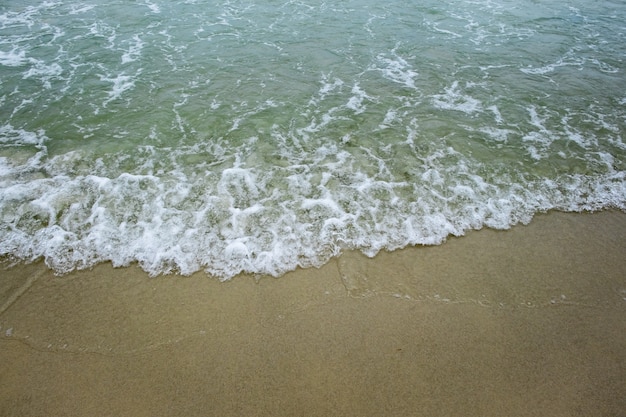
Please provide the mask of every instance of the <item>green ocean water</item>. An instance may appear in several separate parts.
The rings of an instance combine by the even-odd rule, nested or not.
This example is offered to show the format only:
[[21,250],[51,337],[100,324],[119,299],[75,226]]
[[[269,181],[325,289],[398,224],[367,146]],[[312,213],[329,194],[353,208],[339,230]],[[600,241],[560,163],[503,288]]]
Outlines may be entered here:
[[622,2],[501,1],[497,0],[402,2],[345,1],[337,4],[323,1],[49,1],[29,3],[9,0],[0,5],[0,255],[27,261],[43,258],[59,274],[109,260],[116,266],[137,262],[152,275],[174,272],[188,274],[202,269],[225,280],[241,272],[278,275],[298,267],[319,266],[348,248],[370,255],[411,245],[442,243],[448,236],[483,227],[505,228],[530,221],[537,212],[626,209],[626,5]]

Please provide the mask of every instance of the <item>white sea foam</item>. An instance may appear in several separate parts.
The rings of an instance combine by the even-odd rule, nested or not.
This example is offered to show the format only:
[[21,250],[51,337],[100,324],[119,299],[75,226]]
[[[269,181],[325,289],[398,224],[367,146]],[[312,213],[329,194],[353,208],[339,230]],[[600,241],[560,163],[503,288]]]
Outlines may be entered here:
[[[344,170],[356,162],[350,154],[320,149],[320,159],[336,156],[319,168],[322,177],[294,175],[287,181],[301,185],[273,188],[281,182],[282,170],[276,167],[262,174],[253,169],[235,166],[223,170],[218,180],[191,179],[181,173],[164,176],[123,174],[113,179],[91,175],[73,178],[61,176],[3,187],[0,211],[6,238],[0,245],[0,251],[29,259],[44,257],[49,265],[59,272],[88,267],[99,261],[109,260],[119,266],[136,261],[151,274],[174,272],[188,274],[202,268],[225,279],[244,272],[279,275],[298,266],[319,266],[346,248],[358,248],[371,257],[382,249],[393,249],[413,244],[440,244],[449,234],[462,235],[466,229],[483,227],[507,228],[512,224],[529,221],[536,210],[596,208],[596,202],[609,200],[617,206],[624,207],[622,173],[612,173],[613,181],[605,182],[610,177],[591,180],[583,176],[565,176],[558,181],[521,184],[493,183],[476,174],[468,161],[455,166],[440,165],[437,160],[461,155],[451,150],[434,157],[418,183],[395,182]],[[41,143],[41,135],[20,135],[24,142]],[[406,192],[420,197],[412,201],[404,196]],[[343,175],[349,177],[339,183],[334,179]],[[604,155],[606,164],[613,163],[609,155]],[[14,168],[3,164],[3,172]],[[15,136],[15,130],[4,129]]]
[[96,7],[95,5],[91,4],[79,4],[75,5],[71,5],[71,9],[69,12],[70,15],[75,15],[84,13]]
[[[298,2],[256,5],[223,2],[209,9],[194,7],[196,0],[174,3],[143,1],[130,5],[66,1],[28,6],[7,5],[0,14],[0,254],[28,261],[42,259],[59,274],[109,261],[116,267],[137,263],[150,274],[207,272],[226,280],[240,273],[280,275],[298,267],[320,266],[347,249],[370,255],[411,245],[440,244],[449,236],[484,227],[505,229],[547,210],[626,209],[624,96],[618,76],[622,38],[591,19],[575,25],[594,8],[578,2],[576,13],[556,1],[510,10],[489,0],[455,3],[453,8],[431,0],[409,14],[400,1],[382,4],[364,3],[361,10]],[[571,69],[581,69],[579,82],[570,92]],[[617,4],[612,14],[626,14]]]
[[489,110],[494,114],[495,120],[498,125],[500,125],[504,123],[504,120],[497,106],[493,105],[493,106],[488,107],[488,111]]
[[389,109],[386,113],[383,121],[379,126],[380,129],[384,129],[390,127],[388,126],[394,123],[394,122],[398,117],[398,113],[397,111],[393,109]]
[[309,106],[318,106],[321,101],[325,100],[327,96],[335,92],[340,91],[344,83],[341,79],[334,77],[331,82],[331,75],[323,73],[321,77],[321,85],[318,91],[316,96],[311,98],[309,102]]
[[128,50],[122,56],[121,60],[122,64],[124,64],[135,61],[141,56],[141,52],[144,45],[144,43],[138,35],[134,35],[133,39],[134,43],[130,44]]
[[438,26],[440,25],[436,23],[432,23],[431,26],[433,31],[443,34],[449,35],[456,38],[462,38],[462,35],[453,31],[447,30],[448,29],[443,29]]
[[161,13],[161,9],[160,9],[159,5],[149,1],[145,1],[144,4],[149,8],[151,12],[157,14]]
[[495,141],[504,143],[508,141],[509,136],[515,133],[512,129],[502,129],[494,127],[483,127],[479,129],[479,131],[486,134]]
[[378,66],[376,67],[372,67],[372,69],[380,71],[384,77],[394,82],[404,85],[415,90],[415,79],[419,75],[406,60],[396,54],[393,50],[393,54],[390,58],[386,54],[381,54],[377,56]]
[[26,51],[14,48],[10,51],[6,52],[0,50],[0,65],[11,66],[21,66],[27,63],[29,61],[26,57]]
[[574,51],[570,50],[565,56],[559,59],[555,62],[539,67],[529,66],[520,69],[523,73],[534,75],[545,75],[551,73],[555,71],[561,67],[573,66],[581,68],[584,65],[585,59],[581,57],[578,57]]
[[433,104],[440,109],[461,111],[465,113],[470,114],[482,111],[482,104],[479,100],[474,98],[467,94],[463,94],[458,82],[459,81],[454,81],[450,87],[445,88],[445,93],[433,95]]
[[36,132],[32,132],[22,129],[15,129],[11,124],[6,124],[0,127],[0,143],[4,144],[21,145],[35,145],[42,146],[48,139],[45,135],[45,131],[41,130]]
[[366,92],[360,88],[358,83],[353,86],[352,91],[353,96],[351,97],[346,105],[346,107],[352,110],[357,114],[359,114],[365,111],[366,107],[363,103],[366,100],[373,100],[373,98],[366,94]]
[[53,63],[48,65],[40,61],[35,61],[35,65],[25,72],[24,71],[23,79],[33,78],[37,78],[41,81],[43,86],[48,89],[51,88],[51,80],[59,77],[63,72],[62,67],[57,63]]
[[122,94],[131,89],[135,87],[135,79],[133,76],[121,74],[118,74],[116,77],[112,78],[102,75],[99,78],[103,81],[111,82],[113,85],[111,89],[108,94],[108,99],[103,102],[103,106],[106,107],[108,103],[109,103],[117,99],[121,98]]

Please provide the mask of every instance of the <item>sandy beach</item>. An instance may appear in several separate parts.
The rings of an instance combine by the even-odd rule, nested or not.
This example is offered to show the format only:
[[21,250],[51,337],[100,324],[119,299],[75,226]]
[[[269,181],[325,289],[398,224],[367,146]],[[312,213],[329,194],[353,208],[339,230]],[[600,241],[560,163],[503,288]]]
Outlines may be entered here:
[[149,277],[137,267],[113,269],[109,264],[59,277],[51,273],[42,263],[4,267],[0,271],[0,416],[586,416],[626,416],[626,213],[603,212],[594,214],[551,213],[537,216],[528,226],[517,226],[508,231],[478,230],[435,247],[414,247],[370,258],[348,252],[319,269],[299,270],[279,278],[242,276],[223,283],[206,275]]

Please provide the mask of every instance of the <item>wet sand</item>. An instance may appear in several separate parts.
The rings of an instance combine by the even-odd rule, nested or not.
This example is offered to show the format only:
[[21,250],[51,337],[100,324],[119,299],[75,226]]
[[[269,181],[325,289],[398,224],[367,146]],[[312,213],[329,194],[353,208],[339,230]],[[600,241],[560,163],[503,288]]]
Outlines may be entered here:
[[506,231],[480,230],[436,247],[416,247],[368,258],[349,252],[319,269],[299,270],[279,278],[242,276],[223,283],[202,274],[151,278],[136,267],[114,269],[107,265],[57,278],[40,263],[0,269],[0,416],[552,416],[626,416],[626,213],[606,212],[593,214],[550,213],[536,217],[531,224]]

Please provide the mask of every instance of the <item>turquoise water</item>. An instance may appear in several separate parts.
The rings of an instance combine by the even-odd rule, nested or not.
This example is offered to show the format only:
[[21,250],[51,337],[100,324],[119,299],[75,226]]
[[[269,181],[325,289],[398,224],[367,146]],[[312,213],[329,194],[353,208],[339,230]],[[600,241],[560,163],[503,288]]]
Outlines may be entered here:
[[0,255],[27,261],[43,258],[58,274],[108,261],[117,266],[138,262],[149,274],[206,272],[225,280],[241,272],[278,275],[298,267],[320,266],[344,250],[357,249],[370,256],[409,245],[442,243],[448,237],[486,226],[501,229],[530,221],[534,214],[551,210],[576,211],[626,207],[626,2],[465,0],[457,1],[270,1],[47,1],[30,4],[9,0],[0,5]]

